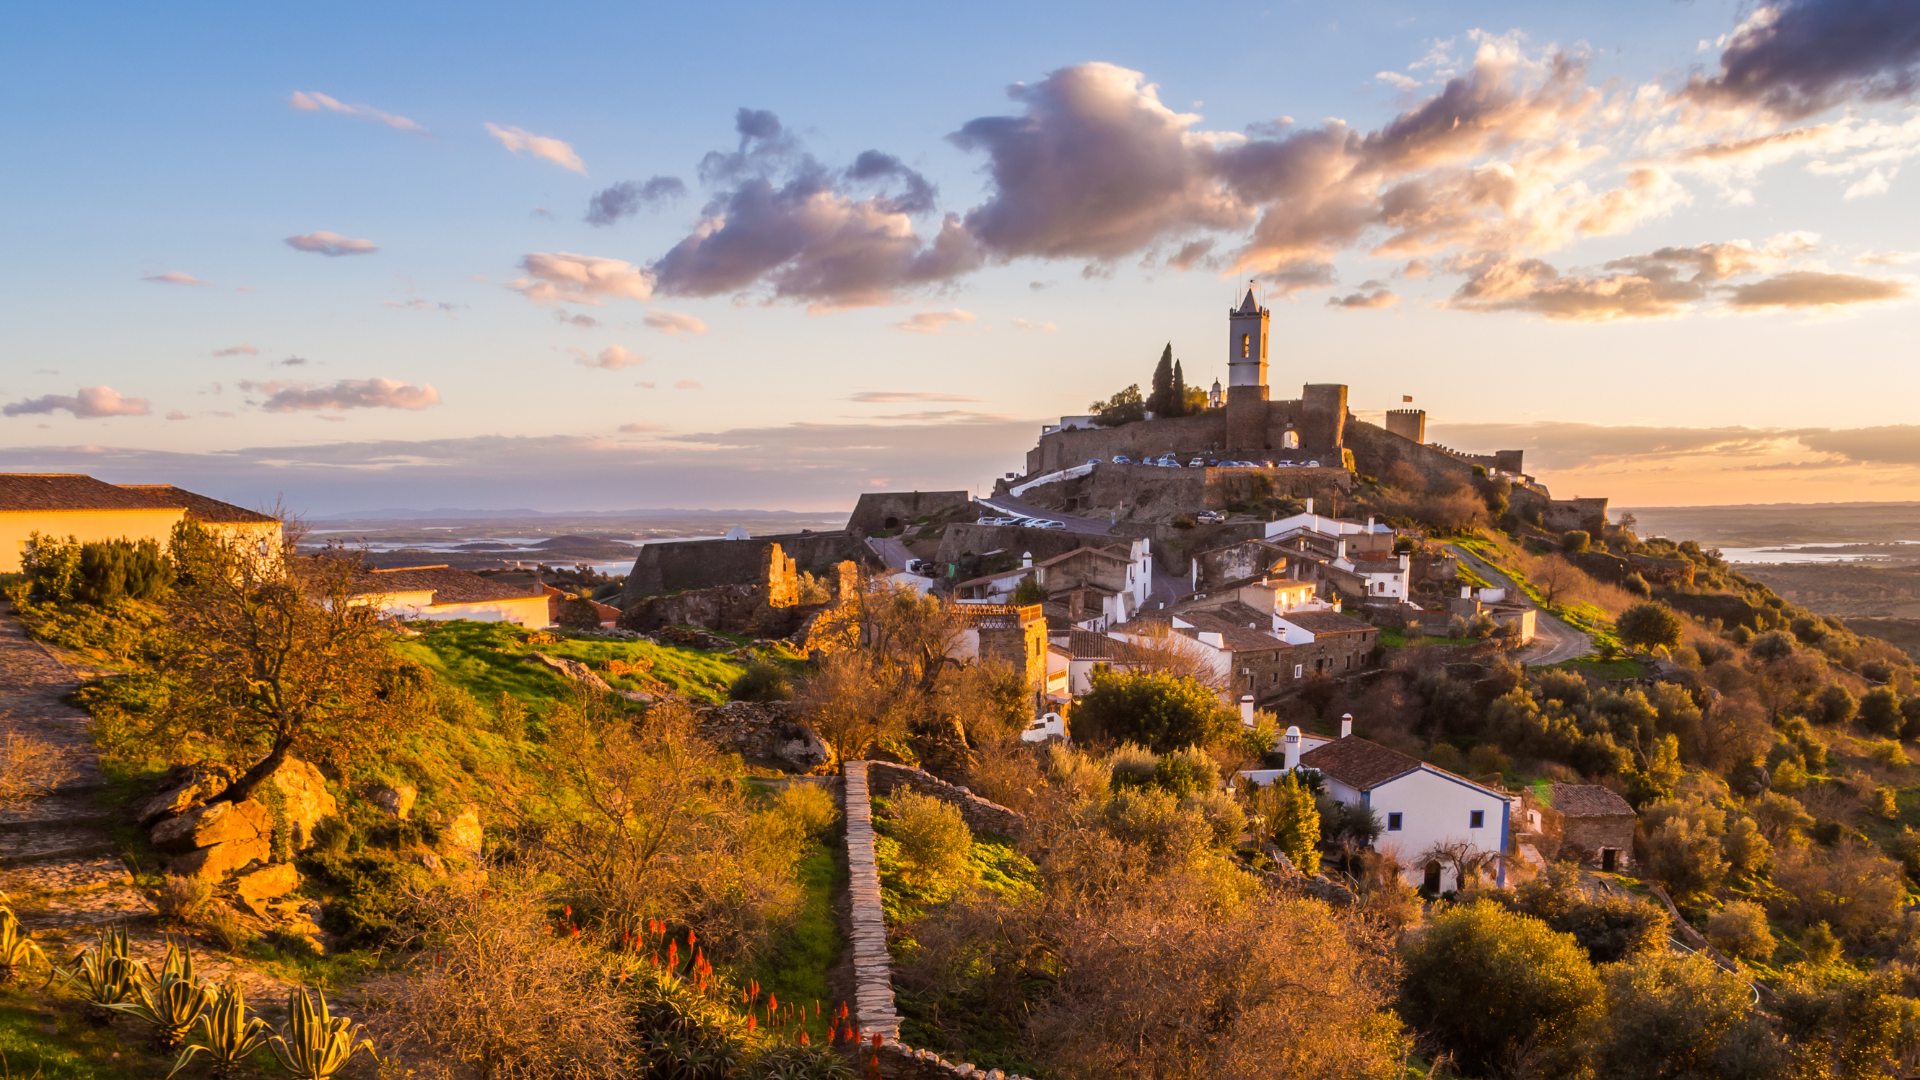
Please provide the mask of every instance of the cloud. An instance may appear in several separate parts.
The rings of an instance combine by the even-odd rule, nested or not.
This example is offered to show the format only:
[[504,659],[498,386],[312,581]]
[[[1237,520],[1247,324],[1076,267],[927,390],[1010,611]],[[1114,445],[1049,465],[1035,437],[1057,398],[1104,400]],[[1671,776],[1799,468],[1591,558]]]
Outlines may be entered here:
[[352,239],[331,231],[318,231],[310,234],[292,236],[285,239],[287,245],[301,251],[320,254],[330,257],[373,254],[381,250],[374,242],[366,239]]
[[197,279],[189,273],[182,271],[168,271],[161,274],[143,276],[141,280],[156,283],[195,286],[209,286],[213,283]]
[[855,393],[846,399],[850,401],[869,404],[890,404],[906,402],[943,402],[960,403],[981,402],[988,399],[973,396],[933,392],[890,392],[876,391]]
[[0,409],[0,415],[11,416],[50,414],[56,411],[66,411],[75,417],[84,419],[123,416],[144,416],[150,413],[148,399],[125,397],[105,385],[90,387],[79,387],[75,396],[49,395],[8,404]]
[[1013,319],[1012,324],[1022,332],[1056,332],[1058,328],[1056,324],[1050,321],[1042,322],[1035,322],[1024,319]]
[[938,334],[946,324],[957,322],[972,322],[976,320],[976,315],[957,308],[943,311],[918,312],[905,321],[894,324],[895,328],[923,334]]
[[766,286],[775,298],[801,300],[821,309],[886,303],[915,286],[944,282],[980,266],[982,254],[956,216],[947,215],[930,241],[916,234],[912,219],[930,209],[935,189],[923,177],[886,154],[864,153],[846,170],[829,169],[806,153],[773,113],[742,108],[736,116],[737,150],[709,153],[700,165],[701,180],[717,187],[694,230],[649,267],[663,295],[714,296]]
[[701,389],[703,385],[698,382],[689,378],[682,378],[675,383],[675,388],[684,390]]
[[425,128],[408,118],[379,111],[364,105],[347,105],[323,93],[308,91],[295,91],[287,101],[293,108],[303,111],[315,111],[326,110],[369,119],[400,130],[425,134]]
[[561,140],[535,134],[518,127],[504,127],[488,122],[483,127],[516,157],[524,153],[578,173],[585,174],[586,169],[581,159],[569,144]]
[[644,182],[626,181],[615,184],[593,195],[584,221],[597,226],[610,226],[622,218],[637,213],[640,209],[655,207],[666,201],[683,196],[687,189],[685,183],[676,177],[666,176],[655,176]]
[[601,350],[598,354],[590,355],[579,349],[571,349],[578,357],[576,362],[584,366],[600,368],[606,370],[617,370],[645,363],[648,358],[631,352],[619,345],[611,345]]
[[1836,307],[1901,299],[1910,295],[1910,286],[1902,281],[1814,271],[1793,271],[1734,288],[1728,302],[1736,309]]
[[560,252],[556,253],[529,253],[520,262],[525,275],[505,285],[536,303],[557,302],[599,305],[606,299],[620,297],[644,301],[652,298],[656,276],[621,260]]
[[1920,258],[1920,253],[1894,251],[1881,253],[1868,253],[1857,257],[1852,261],[1857,265],[1904,265]]
[[1705,285],[1681,280],[1670,266],[1655,266],[1643,273],[1620,273],[1602,276],[1563,276],[1556,268],[1538,259],[1498,259],[1481,268],[1457,290],[1446,306],[1459,310],[1479,312],[1523,311],[1561,320],[1593,321],[1678,315],[1708,295]]
[[1573,422],[1497,423],[1437,423],[1432,426],[1433,437],[1446,445],[1524,449],[1529,470],[1557,470],[1678,457],[1753,457],[1788,446],[1805,434],[1803,430],[1734,426],[1714,428],[1643,425],[1603,425]]
[[665,311],[651,311],[644,317],[644,322],[651,328],[670,335],[677,335],[684,333],[696,335],[706,334],[708,328],[704,321],[690,315]]
[[171,411],[166,415],[165,419],[170,421],[191,419],[185,412],[176,409]]
[[1920,425],[1889,425],[1845,430],[1825,430],[1800,435],[1800,442],[1811,450],[1840,455],[1854,462],[1905,465],[1920,465]]
[[600,320],[583,313],[571,313],[561,310],[557,310],[552,313],[556,321],[583,330],[598,328],[601,324]]
[[1328,306],[1343,309],[1381,309],[1393,306],[1399,302],[1399,297],[1386,288],[1378,288],[1370,292],[1356,292],[1343,297],[1330,297],[1327,302]]
[[258,355],[260,350],[250,344],[244,342],[232,347],[213,351],[212,356],[217,357],[227,357],[239,355]]
[[304,366],[310,362],[305,358],[296,356],[290,356],[279,362],[280,366],[294,367],[297,366]]
[[634,434],[655,433],[667,430],[664,426],[640,422],[623,423],[618,429],[620,432]]
[[1782,0],[1756,8],[1729,38],[1719,60],[1718,74],[1692,78],[1681,94],[1690,101],[1715,106],[1757,106],[1781,117],[1797,120],[1850,100],[1881,101],[1908,98],[1916,88],[1916,67],[1920,65],[1920,8],[1907,0]]
[[458,318],[453,313],[467,306],[450,302],[433,302],[420,297],[413,297],[404,301],[390,300],[382,301],[382,306],[408,310],[447,314],[451,318]]
[[1846,189],[1843,198],[1850,199],[1886,193],[1890,188],[1890,175],[1897,170],[1884,171],[1877,168]]
[[345,410],[359,408],[390,408],[417,411],[440,403],[440,395],[429,383],[419,386],[382,378],[366,379],[342,379],[328,387],[280,380],[264,382],[242,381],[239,385],[245,391],[267,395],[259,407],[270,412],[287,412],[321,410]]
[[1376,73],[1375,78],[1389,84],[1402,91],[1412,91],[1417,89],[1422,85],[1420,81],[1398,72],[1383,71]]

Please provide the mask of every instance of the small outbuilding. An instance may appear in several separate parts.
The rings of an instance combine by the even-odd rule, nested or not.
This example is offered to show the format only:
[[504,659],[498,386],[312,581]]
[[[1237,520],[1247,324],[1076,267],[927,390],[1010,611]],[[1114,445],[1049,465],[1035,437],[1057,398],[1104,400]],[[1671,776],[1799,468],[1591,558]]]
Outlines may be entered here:
[[1617,793],[1597,785],[1555,783],[1550,786],[1551,814],[1558,819],[1560,830],[1559,855],[1592,865],[1609,872],[1626,868],[1631,863],[1636,814],[1632,807]]

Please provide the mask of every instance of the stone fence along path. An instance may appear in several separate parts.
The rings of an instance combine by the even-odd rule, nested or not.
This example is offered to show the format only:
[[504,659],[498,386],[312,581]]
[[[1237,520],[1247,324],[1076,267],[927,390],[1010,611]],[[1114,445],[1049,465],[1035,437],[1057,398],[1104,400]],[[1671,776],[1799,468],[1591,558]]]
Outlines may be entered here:
[[857,1053],[862,1062],[877,1058],[881,1075],[892,1080],[1026,1080],[997,1070],[981,1070],[970,1064],[952,1064],[930,1050],[911,1048],[900,1041],[901,1018],[896,1010],[875,846],[871,807],[872,795],[906,787],[958,804],[971,829],[1017,836],[1021,815],[916,769],[885,762],[851,761],[844,763],[846,853],[849,871],[849,933],[854,973],[853,1023],[863,1044]]

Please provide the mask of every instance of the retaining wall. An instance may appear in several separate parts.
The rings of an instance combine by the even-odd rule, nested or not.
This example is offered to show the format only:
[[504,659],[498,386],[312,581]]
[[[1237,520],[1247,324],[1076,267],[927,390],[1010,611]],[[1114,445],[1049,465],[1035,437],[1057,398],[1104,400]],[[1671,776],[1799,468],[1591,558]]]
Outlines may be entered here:
[[883,761],[867,762],[868,784],[873,795],[887,796],[897,789],[904,788],[943,800],[959,808],[963,819],[971,830],[1007,837],[1016,837],[1023,828],[1024,818],[1017,812],[972,794],[967,788],[948,783],[921,769]]

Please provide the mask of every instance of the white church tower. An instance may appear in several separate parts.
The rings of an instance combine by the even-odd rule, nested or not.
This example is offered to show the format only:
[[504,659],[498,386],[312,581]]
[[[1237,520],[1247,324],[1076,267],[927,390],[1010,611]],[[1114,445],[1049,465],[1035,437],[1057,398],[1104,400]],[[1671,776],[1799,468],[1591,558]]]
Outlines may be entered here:
[[1230,310],[1229,393],[1238,386],[1267,386],[1268,364],[1267,344],[1270,310],[1257,302],[1250,286],[1238,310]]

